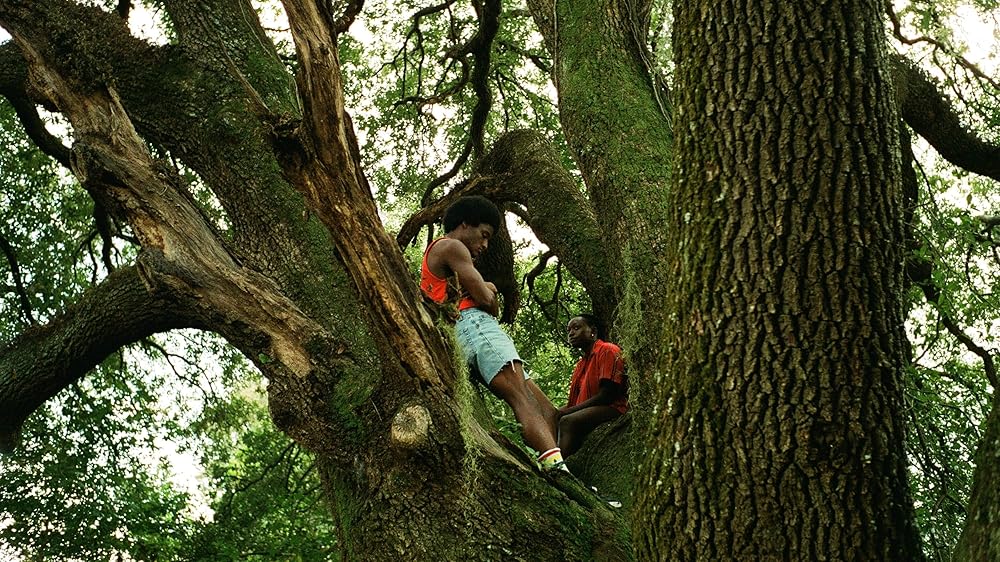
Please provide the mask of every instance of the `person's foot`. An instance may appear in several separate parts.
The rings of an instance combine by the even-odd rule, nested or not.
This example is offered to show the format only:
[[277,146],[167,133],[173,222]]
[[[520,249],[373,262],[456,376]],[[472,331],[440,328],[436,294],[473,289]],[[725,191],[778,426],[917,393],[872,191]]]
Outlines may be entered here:
[[546,465],[542,466],[542,471],[552,471],[561,470],[570,473],[569,469],[566,465],[565,461],[561,460],[550,465]]

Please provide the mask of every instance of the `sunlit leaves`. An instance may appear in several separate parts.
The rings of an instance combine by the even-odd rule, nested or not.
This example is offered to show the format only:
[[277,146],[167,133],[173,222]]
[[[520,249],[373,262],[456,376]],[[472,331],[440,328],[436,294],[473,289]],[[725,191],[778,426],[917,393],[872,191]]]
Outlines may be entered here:
[[[43,322],[70,302],[89,284],[99,266],[100,241],[92,225],[93,203],[89,196],[73,182],[65,180],[55,164],[29,142],[7,101],[0,101],[0,234],[10,243],[16,256],[20,277],[35,321]],[[0,254],[0,316],[11,320],[0,325],[0,346],[27,324],[15,287],[16,281],[8,260]]]
[[930,281],[938,297],[929,304],[924,292],[915,288],[910,293],[912,305],[909,326],[914,366],[907,376],[905,387],[908,419],[907,449],[911,465],[911,480],[918,522],[924,533],[927,552],[935,559],[947,560],[961,532],[973,473],[973,456],[981,436],[981,425],[990,408],[992,389],[983,368],[982,351],[995,355],[998,320],[1000,313],[1000,256],[990,237],[996,234],[984,226],[982,216],[995,216],[1000,210],[1000,197],[994,181],[975,177],[944,165],[926,154],[920,167],[920,193],[913,226],[921,246],[913,251],[915,260],[932,265]]
[[0,483],[0,518],[10,523],[0,530],[0,542],[20,548],[21,554],[70,560],[112,559],[117,553],[130,552],[137,556],[155,551],[160,557],[176,550],[185,533],[183,519],[176,516],[186,508],[187,495],[167,484],[167,463],[159,454],[157,440],[171,437],[171,430],[158,419],[156,392],[114,356],[104,363],[93,376],[66,390],[30,417],[24,431],[27,437],[15,453],[0,460],[4,476]]
[[[366,169],[383,207],[407,214],[419,203],[430,181],[450,170],[468,141],[471,112],[477,100],[468,84],[458,89],[463,79],[463,64],[473,64],[472,56],[460,52],[476,31],[477,21],[467,2],[422,16],[415,22],[413,16],[426,5],[418,2],[382,3],[365,10],[341,45],[348,105],[358,127]],[[546,131],[557,139],[561,138],[554,96],[546,69],[551,65],[528,13],[516,5],[505,5],[491,54],[489,84],[494,104],[485,128],[485,145],[508,130],[526,127]],[[460,172],[453,181],[464,179]],[[475,164],[471,158],[465,170]]]

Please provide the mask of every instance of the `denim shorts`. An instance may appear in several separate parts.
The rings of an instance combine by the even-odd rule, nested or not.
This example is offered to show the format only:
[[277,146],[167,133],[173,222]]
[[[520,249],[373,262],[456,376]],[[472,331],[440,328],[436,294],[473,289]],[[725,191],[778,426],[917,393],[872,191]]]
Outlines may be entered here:
[[[475,368],[488,386],[494,377],[507,365],[515,361],[523,363],[517,352],[511,339],[500,327],[495,317],[479,309],[470,308],[461,311],[461,316],[456,325],[457,340],[460,349],[471,370]],[[529,377],[525,370],[525,378]]]

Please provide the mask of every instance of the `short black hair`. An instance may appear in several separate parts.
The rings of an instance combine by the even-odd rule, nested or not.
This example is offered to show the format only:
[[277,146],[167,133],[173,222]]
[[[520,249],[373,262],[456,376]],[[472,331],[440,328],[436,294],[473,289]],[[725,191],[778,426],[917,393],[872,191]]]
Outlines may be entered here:
[[488,199],[479,195],[461,197],[446,210],[443,219],[444,228],[445,232],[450,232],[465,223],[471,226],[477,226],[483,223],[491,225],[495,231],[499,230],[501,217],[500,213],[496,205]]
[[588,313],[580,313],[573,317],[576,318],[580,318],[590,327],[595,330],[599,338],[604,338],[604,328],[600,320],[595,315]]

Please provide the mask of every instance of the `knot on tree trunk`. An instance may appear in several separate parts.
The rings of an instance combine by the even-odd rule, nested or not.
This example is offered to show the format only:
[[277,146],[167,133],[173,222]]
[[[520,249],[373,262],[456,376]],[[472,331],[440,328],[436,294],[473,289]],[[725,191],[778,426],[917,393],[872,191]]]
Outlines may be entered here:
[[419,404],[412,404],[401,409],[394,417],[391,428],[391,442],[394,447],[407,450],[415,450],[427,442],[432,421],[429,411],[423,406]]

